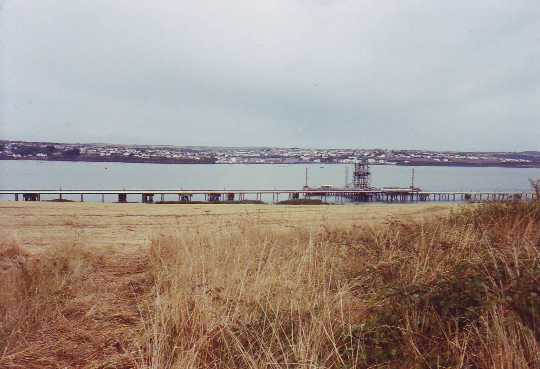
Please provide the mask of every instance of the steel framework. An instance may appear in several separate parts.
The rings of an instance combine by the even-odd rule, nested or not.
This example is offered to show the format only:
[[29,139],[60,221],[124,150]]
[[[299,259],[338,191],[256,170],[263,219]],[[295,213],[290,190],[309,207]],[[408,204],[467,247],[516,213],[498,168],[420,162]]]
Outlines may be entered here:
[[369,166],[366,161],[360,161],[354,163],[353,182],[353,188],[358,189],[369,189],[369,179],[370,175]]

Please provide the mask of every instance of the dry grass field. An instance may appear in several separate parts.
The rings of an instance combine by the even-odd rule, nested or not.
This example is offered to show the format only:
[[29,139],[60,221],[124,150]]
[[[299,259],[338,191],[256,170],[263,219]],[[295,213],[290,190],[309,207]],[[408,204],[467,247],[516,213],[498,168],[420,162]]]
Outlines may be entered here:
[[247,205],[183,205],[15,203],[0,203],[1,240],[0,249],[0,368],[254,368],[540,368],[540,206],[508,204],[462,207],[447,205],[283,206]]
[[236,205],[223,205],[125,204],[78,203],[16,202],[0,202],[0,227],[3,237],[15,238],[31,252],[43,247],[76,242],[87,247],[121,246],[126,247],[147,245],[150,240],[163,235],[197,229],[215,232],[239,225],[247,221],[263,227],[268,226],[279,229],[294,229],[299,227],[316,228],[321,224],[332,225],[336,224],[347,225],[385,222],[390,216],[402,219],[419,219],[437,214],[443,214],[456,205],[423,204],[399,205],[371,204],[364,206],[320,206],[308,205],[302,206]]

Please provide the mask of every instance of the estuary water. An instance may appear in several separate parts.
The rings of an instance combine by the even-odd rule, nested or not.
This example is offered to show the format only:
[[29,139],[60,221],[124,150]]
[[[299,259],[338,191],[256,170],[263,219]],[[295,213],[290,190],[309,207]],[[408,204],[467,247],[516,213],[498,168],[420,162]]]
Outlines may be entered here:
[[[37,190],[66,189],[78,190],[111,189],[187,190],[192,189],[248,189],[301,189],[305,182],[305,168],[308,168],[308,181],[311,186],[327,185],[344,186],[347,168],[352,177],[352,166],[343,164],[277,165],[237,164],[191,165],[112,163],[56,162],[42,161],[0,161],[0,189],[9,190]],[[540,168],[446,167],[415,167],[415,185],[427,191],[499,191],[518,192],[530,190],[528,178],[540,178]],[[371,184],[378,187],[410,187],[412,167],[384,165],[370,167],[372,173]]]

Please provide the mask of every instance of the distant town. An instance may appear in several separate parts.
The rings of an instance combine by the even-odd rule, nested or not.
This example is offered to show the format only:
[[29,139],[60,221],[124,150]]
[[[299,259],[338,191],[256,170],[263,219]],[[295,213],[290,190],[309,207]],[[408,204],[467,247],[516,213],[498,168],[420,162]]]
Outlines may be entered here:
[[85,162],[113,162],[179,164],[322,164],[352,163],[357,160],[365,160],[372,165],[431,166],[485,166],[508,167],[540,167],[540,151],[506,152],[470,152],[380,149],[328,149],[306,148],[248,147],[194,147],[139,145],[100,144],[35,142],[0,140],[0,160],[80,161]]

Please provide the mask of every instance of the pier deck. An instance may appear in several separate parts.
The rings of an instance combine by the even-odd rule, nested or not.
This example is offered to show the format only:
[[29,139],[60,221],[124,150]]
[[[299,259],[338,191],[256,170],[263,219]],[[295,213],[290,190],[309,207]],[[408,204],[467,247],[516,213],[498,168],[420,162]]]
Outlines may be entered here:
[[431,201],[534,201],[537,194],[530,192],[471,192],[467,191],[447,192],[435,192],[400,189],[383,189],[373,190],[274,190],[205,189],[183,190],[174,189],[160,190],[151,189],[135,190],[41,190],[32,189],[22,190],[0,190],[0,198],[6,198],[18,201],[41,201],[43,196],[56,196],[56,199],[63,200],[75,198],[81,202],[90,197],[103,202],[112,198],[121,203],[136,200],[145,203],[171,201],[184,202],[188,203],[194,201],[223,202],[246,201],[265,201],[275,203],[281,200],[319,198],[325,201],[331,201],[339,203],[348,201],[355,202],[408,202]]

